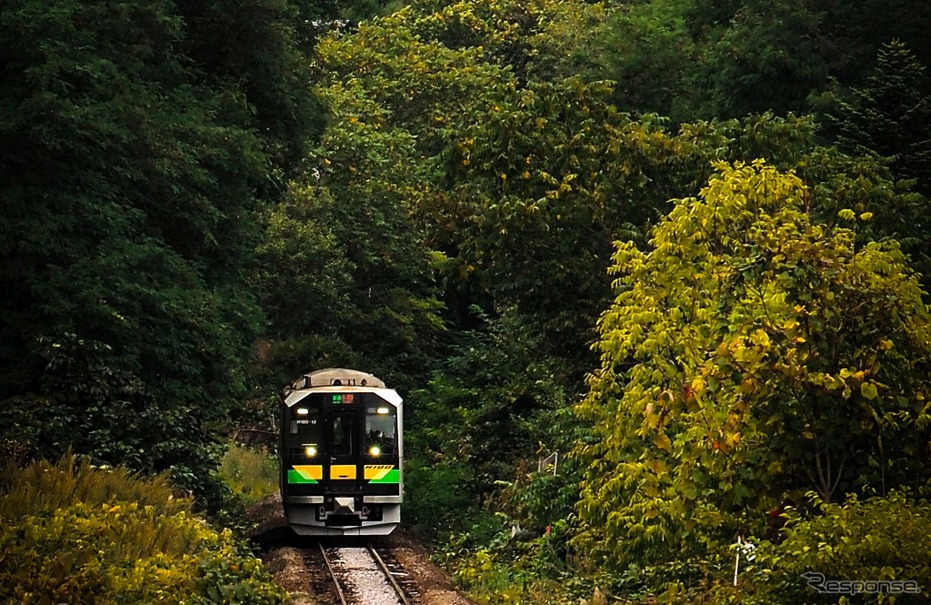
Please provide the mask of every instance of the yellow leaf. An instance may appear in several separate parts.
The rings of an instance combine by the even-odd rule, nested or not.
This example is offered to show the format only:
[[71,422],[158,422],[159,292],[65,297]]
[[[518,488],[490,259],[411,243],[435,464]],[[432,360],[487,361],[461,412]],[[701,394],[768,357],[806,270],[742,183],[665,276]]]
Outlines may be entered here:
[[750,340],[753,343],[759,345],[763,347],[768,347],[770,344],[770,340],[766,332],[758,329],[751,335]]
[[860,386],[860,391],[862,396],[868,400],[872,400],[878,398],[878,390],[875,383],[869,382],[863,382]]
[[659,421],[659,415],[648,412],[645,415],[645,420],[647,427],[651,428],[657,428]]
[[646,462],[646,466],[655,474],[659,475],[666,472],[666,466],[664,462],[660,460],[653,459]]
[[691,386],[692,390],[696,393],[700,393],[704,391],[705,387],[705,382],[701,376],[697,376],[691,381]]

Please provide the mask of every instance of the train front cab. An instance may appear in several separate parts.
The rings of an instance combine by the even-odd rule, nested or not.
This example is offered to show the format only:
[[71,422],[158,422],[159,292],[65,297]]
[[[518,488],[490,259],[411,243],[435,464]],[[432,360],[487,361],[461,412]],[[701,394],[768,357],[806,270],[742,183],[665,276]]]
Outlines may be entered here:
[[282,408],[282,493],[285,512],[289,524],[299,535],[387,535],[399,524],[402,498],[403,422],[401,397],[392,389],[336,386],[291,391],[285,398]]

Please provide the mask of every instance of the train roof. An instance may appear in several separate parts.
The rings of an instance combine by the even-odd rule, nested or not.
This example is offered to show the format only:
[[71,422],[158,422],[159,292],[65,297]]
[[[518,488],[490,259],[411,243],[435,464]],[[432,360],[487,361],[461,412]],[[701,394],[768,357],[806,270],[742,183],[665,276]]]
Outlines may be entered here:
[[400,406],[402,399],[393,389],[388,389],[383,381],[369,373],[343,368],[327,368],[308,373],[294,381],[283,390],[282,397],[284,403],[289,407],[300,401],[313,392],[372,392],[395,406]]
[[310,372],[293,381],[286,389],[297,390],[328,386],[356,386],[378,388],[386,388],[385,383],[370,373],[344,368],[327,368]]

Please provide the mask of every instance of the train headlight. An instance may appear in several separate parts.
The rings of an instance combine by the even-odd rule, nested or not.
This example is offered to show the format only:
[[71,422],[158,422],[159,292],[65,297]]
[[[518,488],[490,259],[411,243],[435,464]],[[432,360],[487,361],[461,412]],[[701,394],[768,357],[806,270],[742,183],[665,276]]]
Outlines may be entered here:
[[296,414],[299,415],[307,415],[309,412],[308,408],[302,408],[304,407],[296,409]]
[[379,407],[376,409],[376,413],[380,415],[384,415],[388,414],[390,410],[389,409],[388,407]]
[[376,445],[377,446],[372,446],[369,451],[370,455],[374,456],[376,457],[380,455],[381,451],[380,452],[380,447]]
[[305,452],[308,458],[309,457],[313,457],[315,456],[317,452],[317,448],[314,446],[308,446],[305,448]]

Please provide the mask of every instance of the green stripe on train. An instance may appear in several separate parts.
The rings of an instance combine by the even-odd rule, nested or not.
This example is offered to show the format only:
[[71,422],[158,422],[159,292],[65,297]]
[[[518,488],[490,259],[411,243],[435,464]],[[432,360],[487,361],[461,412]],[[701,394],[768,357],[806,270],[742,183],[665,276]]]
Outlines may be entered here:
[[300,472],[294,469],[288,469],[288,484],[314,484],[318,483],[315,479],[302,475]]
[[384,476],[378,479],[374,479],[370,481],[370,484],[398,484],[400,481],[400,475],[399,470],[395,468],[386,473]]

